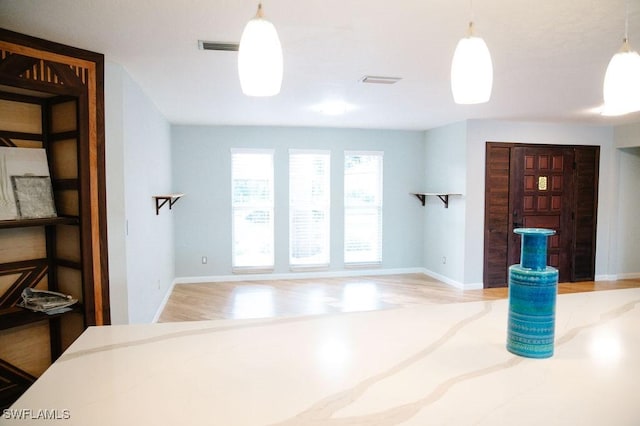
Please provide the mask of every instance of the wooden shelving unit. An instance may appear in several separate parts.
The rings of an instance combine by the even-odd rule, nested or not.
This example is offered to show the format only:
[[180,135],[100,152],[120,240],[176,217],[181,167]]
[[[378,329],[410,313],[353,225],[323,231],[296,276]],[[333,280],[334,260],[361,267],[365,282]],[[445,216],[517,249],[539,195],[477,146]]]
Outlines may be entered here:
[[[105,174],[104,165],[104,107],[103,103],[104,59],[102,55],[0,29],[0,145],[7,154],[13,149],[41,149],[46,155],[57,217],[0,220],[0,384],[0,410],[7,408],[88,326],[110,324],[107,255]],[[79,301],[71,311],[54,315],[26,310],[17,306],[24,288],[46,289],[71,295]]]
[[422,206],[425,206],[426,202],[426,196],[435,196],[439,198],[443,203],[445,208],[448,208],[449,196],[460,196],[463,194],[457,193],[448,193],[428,192],[421,193],[410,193],[417,197],[421,202]]

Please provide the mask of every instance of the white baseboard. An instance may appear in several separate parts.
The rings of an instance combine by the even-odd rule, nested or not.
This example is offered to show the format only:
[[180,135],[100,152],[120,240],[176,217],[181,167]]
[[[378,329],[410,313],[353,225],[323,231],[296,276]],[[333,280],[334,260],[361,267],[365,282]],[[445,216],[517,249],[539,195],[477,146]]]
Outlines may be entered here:
[[617,279],[618,279],[617,275],[607,275],[601,274],[603,275],[595,275],[594,280],[595,281],[613,281]]
[[152,323],[157,323],[170,297],[173,291],[174,287],[176,283],[176,280],[173,280],[172,284],[170,286],[167,291],[152,320]]
[[636,272],[638,273],[631,273],[617,274],[615,279],[619,279],[617,280],[624,279],[640,279],[640,272]]
[[178,277],[174,280],[174,284],[190,284],[216,282],[257,281],[261,281],[285,279],[304,279],[359,276],[384,275],[394,275],[416,273],[424,273],[424,268],[398,268],[394,269],[351,269],[331,271],[290,272],[284,273],[252,274],[242,274],[224,275],[208,276]]
[[416,273],[424,274],[453,287],[464,290],[476,290],[484,287],[482,282],[478,283],[461,283],[439,274],[424,268],[416,267],[418,268],[375,269],[350,269],[330,271],[291,272],[283,273],[249,274],[241,274],[206,276],[176,277],[169,292],[160,308],[159,313],[156,315],[158,318],[175,284],[190,284],[222,282],[255,281],[264,281],[286,279],[307,279],[341,277],[372,276],[379,275],[396,275]]
[[173,285],[178,284],[190,284],[220,282],[234,282],[250,280],[253,281],[264,281],[282,279],[309,279],[320,278],[343,277],[368,276],[375,275],[395,275],[415,273],[419,273],[427,275],[453,287],[464,290],[474,290],[483,288],[483,283],[461,283],[427,269],[418,267],[416,268],[376,269],[349,269],[333,271],[288,272],[284,273],[250,274],[217,275],[209,276],[177,277],[174,281]]
[[463,283],[453,280],[448,277],[442,275],[426,269],[424,269],[423,273],[453,287],[463,290],[475,290],[484,288],[483,283]]

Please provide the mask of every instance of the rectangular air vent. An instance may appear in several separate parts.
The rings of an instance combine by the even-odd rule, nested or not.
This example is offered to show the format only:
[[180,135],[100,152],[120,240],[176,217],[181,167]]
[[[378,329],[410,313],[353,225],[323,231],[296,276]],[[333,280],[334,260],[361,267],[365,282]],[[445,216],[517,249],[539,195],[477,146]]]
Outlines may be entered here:
[[199,50],[229,51],[238,51],[239,47],[239,43],[216,42],[210,41],[199,40],[198,43]]
[[402,78],[397,77],[375,76],[365,76],[358,80],[362,83],[377,84],[394,84],[401,80]]

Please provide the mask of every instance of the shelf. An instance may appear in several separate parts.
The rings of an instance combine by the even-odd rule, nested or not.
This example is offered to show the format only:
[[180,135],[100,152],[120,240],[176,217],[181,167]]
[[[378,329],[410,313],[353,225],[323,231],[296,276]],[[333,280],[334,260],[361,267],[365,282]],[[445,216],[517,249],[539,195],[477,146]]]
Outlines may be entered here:
[[172,209],[173,205],[185,194],[181,193],[172,193],[174,194],[158,195],[152,196],[155,200],[156,204],[156,215],[158,215],[160,210],[165,204],[169,203],[169,209]]
[[463,194],[457,193],[412,193],[412,195],[416,196],[421,202],[423,207],[424,206],[425,206],[427,196],[436,196],[444,203],[444,207],[448,209],[449,196],[453,196],[455,195],[460,196]]
[[4,229],[26,227],[67,224],[74,225],[79,224],[79,219],[76,217],[53,217],[51,218],[21,219],[15,220],[4,220],[0,221],[0,229]]
[[19,307],[13,307],[1,310],[0,311],[0,330],[4,330],[20,326],[34,323],[42,321],[48,321],[70,313],[81,313],[81,305],[78,303],[72,306],[74,307],[71,311],[51,315],[40,312],[35,312]]

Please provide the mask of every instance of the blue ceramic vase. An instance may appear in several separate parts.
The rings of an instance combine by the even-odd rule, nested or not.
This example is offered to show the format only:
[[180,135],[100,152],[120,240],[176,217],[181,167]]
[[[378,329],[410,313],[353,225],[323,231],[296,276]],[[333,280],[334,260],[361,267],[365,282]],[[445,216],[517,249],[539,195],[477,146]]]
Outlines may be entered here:
[[554,230],[535,228],[518,228],[513,231],[522,236],[521,249],[521,264],[509,266],[509,281],[508,285],[509,303],[507,342],[507,350],[517,355],[530,358],[547,358],[552,356],[554,351],[555,312],[558,278],[558,270],[546,265],[547,251],[547,238],[551,235],[556,234]]

